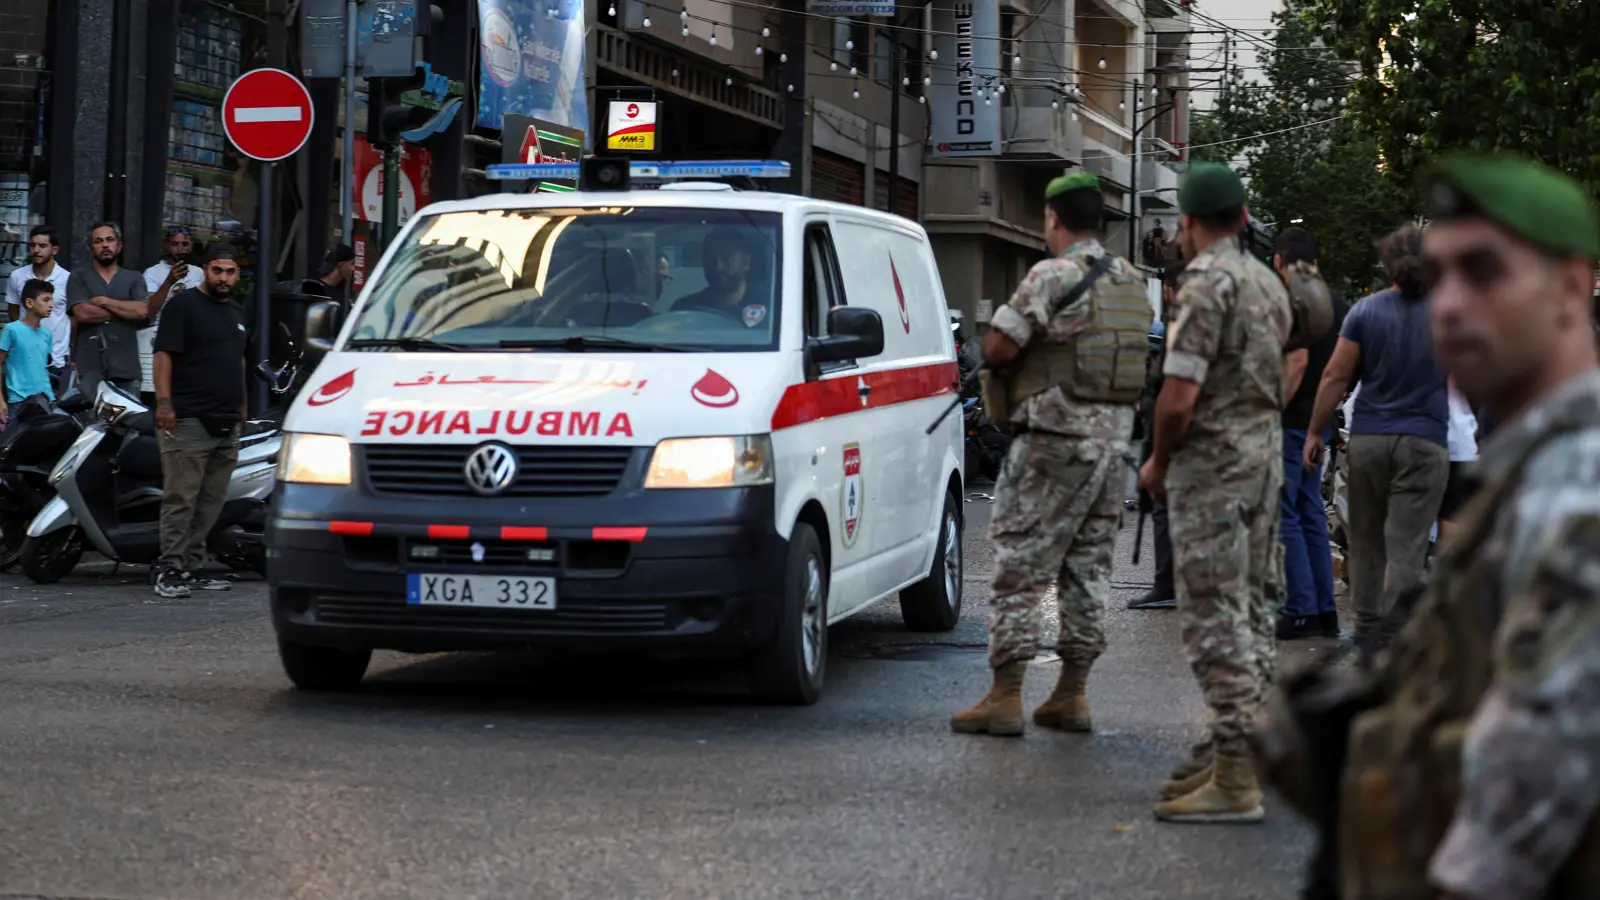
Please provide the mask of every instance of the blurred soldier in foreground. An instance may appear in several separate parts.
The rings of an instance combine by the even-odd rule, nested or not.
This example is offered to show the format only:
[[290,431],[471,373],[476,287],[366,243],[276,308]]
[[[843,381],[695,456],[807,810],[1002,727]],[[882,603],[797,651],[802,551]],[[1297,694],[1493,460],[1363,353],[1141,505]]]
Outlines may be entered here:
[[1181,279],[1175,320],[1168,334],[1163,386],[1155,410],[1155,447],[1140,472],[1140,486],[1167,504],[1183,642],[1213,717],[1210,748],[1197,747],[1196,758],[1163,784],[1156,816],[1166,821],[1204,823],[1259,822],[1264,815],[1246,740],[1274,665],[1275,601],[1281,597],[1281,546],[1278,535],[1285,349],[1292,327],[1290,300],[1282,279],[1244,249],[1239,236],[1246,223],[1245,192],[1239,177],[1224,165],[1195,164],[1179,187],[1180,238],[1188,264]]
[[1484,404],[1500,425],[1479,455],[1477,493],[1460,515],[1460,531],[1441,556],[1428,588],[1395,645],[1358,671],[1329,667],[1296,675],[1272,698],[1256,751],[1284,796],[1323,829],[1306,896],[1366,900],[1573,900],[1600,897],[1600,402],[1600,382],[1590,309],[1595,260],[1600,256],[1600,222],[1580,185],[1542,166],[1504,156],[1448,158],[1432,171],[1427,187],[1433,220],[1422,245],[1433,285],[1431,316],[1435,355],[1471,401]]
[[995,312],[983,344],[984,405],[993,424],[1015,434],[997,484],[991,529],[995,553],[989,660],[994,671],[992,689],[974,708],[955,714],[950,723],[956,732],[1020,735],[1024,729],[1021,690],[1026,666],[1037,654],[1040,598],[1052,582],[1058,583],[1060,677],[1053,693],[1032,715],[1036,725],[1084,733],[1092,729],[1085,687],[1090,667],[1105,648],[1101,619],[1109,588],[1133,410],[1144,384],[1151,312],[1141,275],[1132,265],[1106,251],[1097,239],[1105,204],[1095,175],[1080,171],[1052,180],[1046,191],[1045,233],[1054,256],[1034,266],[1009,302]]

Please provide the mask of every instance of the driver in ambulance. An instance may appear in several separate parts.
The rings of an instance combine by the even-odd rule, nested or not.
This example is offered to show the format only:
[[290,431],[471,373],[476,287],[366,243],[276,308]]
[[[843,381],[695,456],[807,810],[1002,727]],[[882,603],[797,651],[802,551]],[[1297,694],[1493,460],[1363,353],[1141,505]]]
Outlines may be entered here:
[[753,258],[746,235],[739,229],[723,226],[712,230],[702,244],[702,265],[707,288],[681,298],[672,307],[673,311],[703,311],[724,315],[752,329],[762,326],[766,321],[769,310],[764,298],[754,297],[748,280]]

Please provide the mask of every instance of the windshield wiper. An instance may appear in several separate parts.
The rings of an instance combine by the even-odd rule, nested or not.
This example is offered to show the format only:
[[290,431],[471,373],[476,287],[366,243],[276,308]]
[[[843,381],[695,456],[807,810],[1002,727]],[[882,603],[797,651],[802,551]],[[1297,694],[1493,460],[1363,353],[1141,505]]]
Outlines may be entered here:
[[411,337],[397,337],[395,338],[362,338],[349,340],[345,347],[349,349],[376,348],[391,348],[412,351],[422,351],[426,350],[452,352],[460,352],[466,348],[461,345],[442,342],[427,338]]
[[502,340],[498,345],[504,349],[564,349],[570,352],[582,352],[588,350],[627,350],[649,352],[709,352],[706,348],[632,341],[608,336],[586,335],[577,335],[564,338],[550,339]]

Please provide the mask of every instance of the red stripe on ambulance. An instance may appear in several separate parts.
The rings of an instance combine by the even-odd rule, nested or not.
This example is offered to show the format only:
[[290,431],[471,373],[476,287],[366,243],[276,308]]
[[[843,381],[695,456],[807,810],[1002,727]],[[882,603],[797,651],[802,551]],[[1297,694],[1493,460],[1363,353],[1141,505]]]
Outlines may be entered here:
[[509,541],[542,541],[548,539],[548,529],[543,527],[533,527],[501,526],[501,539]]
[[[774,431],[851,413],[955,393],[960,381],[959,366],[954,361],[897,369],[863,373],[789,386],[781,398],[773,415],[771,426]],[[870,390],[863,398],[861,392],[863,386]]]
[[374,522],[341,521],[336,520],[329,523],[329,532],[336,535],[359,536],[370,536],[374,529]]
[[636,542],[643,541],[647,534],[647,527],[594,527],[592,531],[592,539],[599,541],[623,541]]
[[466,539],[470,537],[470,527],[463,525],[429,525],[427,529],[427,537],[434,539]]

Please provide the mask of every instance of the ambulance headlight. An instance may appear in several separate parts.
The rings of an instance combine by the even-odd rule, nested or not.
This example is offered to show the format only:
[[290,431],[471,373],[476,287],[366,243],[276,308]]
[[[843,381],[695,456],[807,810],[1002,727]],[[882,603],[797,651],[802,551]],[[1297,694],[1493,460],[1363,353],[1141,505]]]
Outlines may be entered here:
[[645,488],[703,488],[736,487],[770,484],[773,480],[772,451],[770,437],[766,435],[750,436],[686,438],[671,439],[660,442],[654,449],[645,484]]
[[279,457],[277,480],[282,483],[333,485],[347,485],[351,483],[351,457],[349,444],[346,438],[334,435],[290,433],[286,436]]

